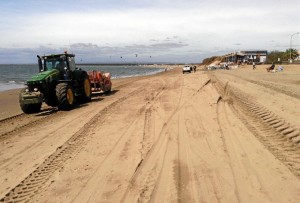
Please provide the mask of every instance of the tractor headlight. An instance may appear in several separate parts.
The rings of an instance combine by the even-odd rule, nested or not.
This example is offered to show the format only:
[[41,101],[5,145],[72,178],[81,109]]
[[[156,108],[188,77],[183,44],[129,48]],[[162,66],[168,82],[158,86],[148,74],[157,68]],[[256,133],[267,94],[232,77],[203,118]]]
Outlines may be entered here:
[[34,91],[37,92],[38,90],[38,88],[34,88]]

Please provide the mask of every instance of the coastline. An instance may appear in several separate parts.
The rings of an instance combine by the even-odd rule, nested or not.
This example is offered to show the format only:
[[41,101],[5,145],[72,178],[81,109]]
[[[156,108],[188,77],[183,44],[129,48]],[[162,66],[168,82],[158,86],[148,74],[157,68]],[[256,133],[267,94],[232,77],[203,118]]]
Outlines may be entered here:
[[[19,105],[19,93],[22,88],[16,88],[18,89],[13,89],[5,90],[0,92],[0,120],[2,120],[19,114],[23,113]],[[113,89],[125,83],[131,82],[136,80],[137,79],[142,79],[156,76],[161,74],[165,74],[166,72],[162,71],[164,72],[160,72],[150,75],[146,75],[129,77],[119,78],[112,79],[113,86],[112,87]],[[179,66],[166,66],[162,68],[173,68],[166,71],[168,72],[178,67]],[[47,105],[43,104],[42,108],[47,108]]]

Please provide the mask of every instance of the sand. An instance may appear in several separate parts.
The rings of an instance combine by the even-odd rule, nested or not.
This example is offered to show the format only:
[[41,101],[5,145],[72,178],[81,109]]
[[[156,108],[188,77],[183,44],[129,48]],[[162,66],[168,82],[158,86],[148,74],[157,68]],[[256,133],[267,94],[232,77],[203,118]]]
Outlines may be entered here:
[[29,115],[21,114],[18,104],[18,91],[14,90],[0,93],[1,102],[0,143],[0,202],[18,201],[23,202],[140,202],[299,202],[300,190],[300,74],[300,66],[284,66],[284,72],[268,73],[265,65],[258,65],[256,70],[252,70],[252,66],[245,66],[232,70],[199,71],[195,73],[185,74],[178,68],[153,76],[130,78],[114,81],[112,93],[95,97],[88,103],[66,112],[43,106],[43,111],[37,114]]

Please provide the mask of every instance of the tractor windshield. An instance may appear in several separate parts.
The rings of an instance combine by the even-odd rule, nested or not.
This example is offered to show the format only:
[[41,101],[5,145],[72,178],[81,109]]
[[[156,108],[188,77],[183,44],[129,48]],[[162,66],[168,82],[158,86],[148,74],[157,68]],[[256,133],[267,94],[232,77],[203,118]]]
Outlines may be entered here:
[[44,58],[44,71],[46,71],[56,69],[60,71],[63,71],[67,66],[65,59],[60,57],[56,57],[58,58]]

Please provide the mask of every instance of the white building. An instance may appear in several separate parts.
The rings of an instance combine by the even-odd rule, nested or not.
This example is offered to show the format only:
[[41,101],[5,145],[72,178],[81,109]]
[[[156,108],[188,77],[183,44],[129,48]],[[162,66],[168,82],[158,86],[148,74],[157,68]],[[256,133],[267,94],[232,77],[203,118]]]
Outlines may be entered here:
[[244,62],[250,62],[265,63],[267,59],[267,54],[269,53],[265,50],[252,50],[248,51],[241,51],[241,53],[245,54],[244,58]]

